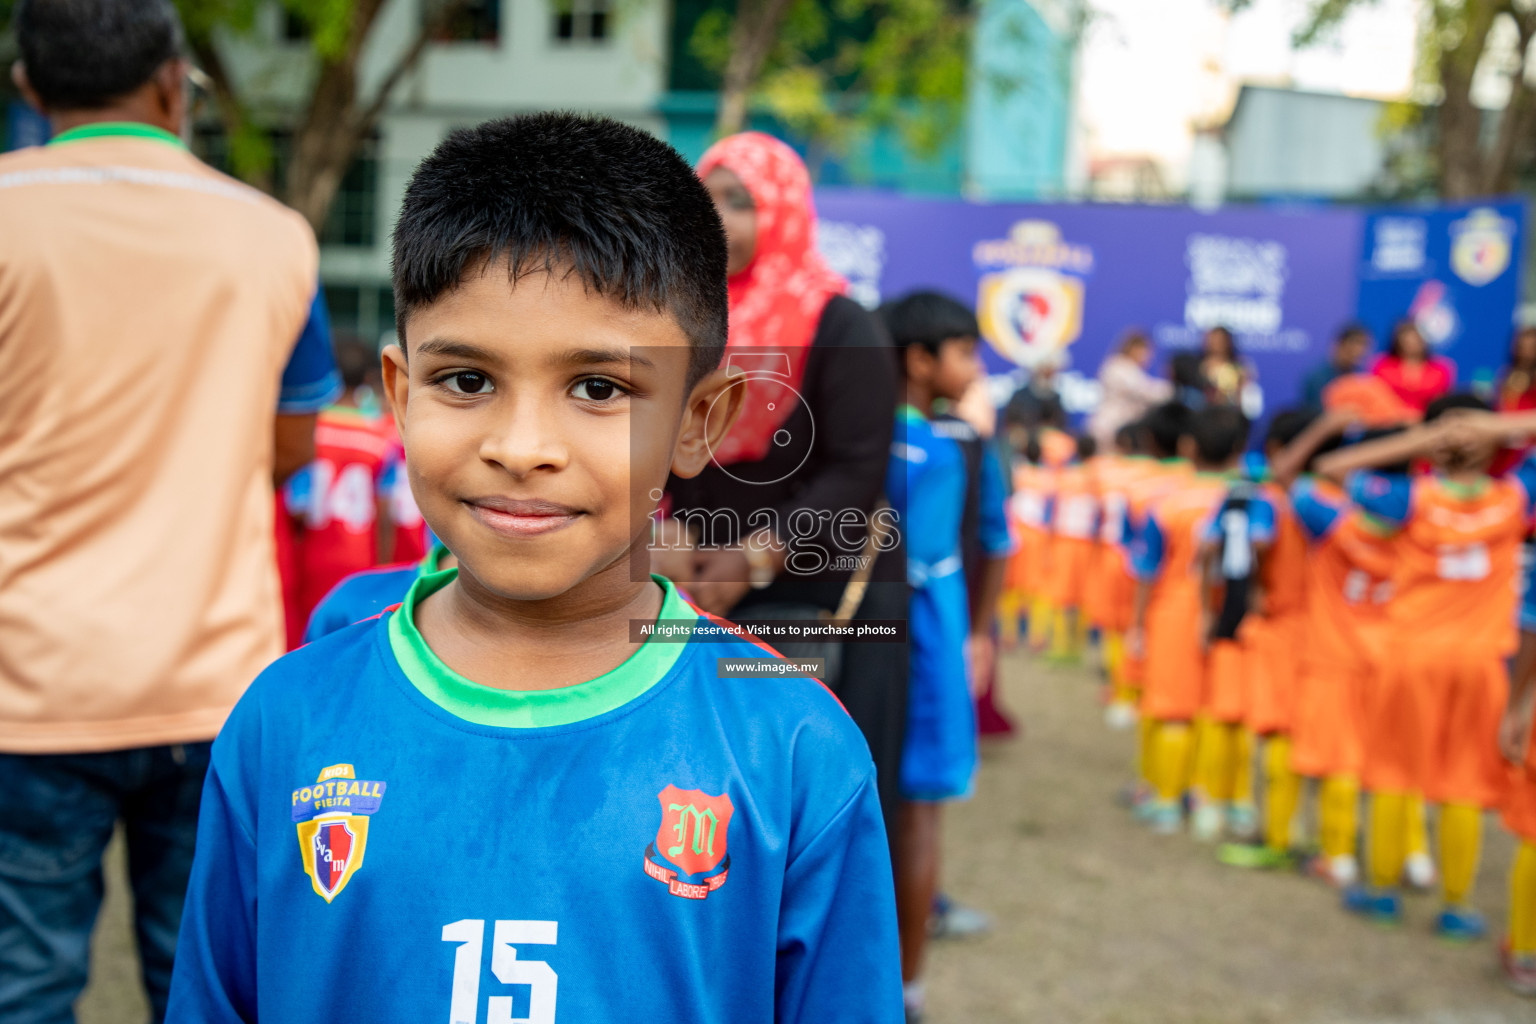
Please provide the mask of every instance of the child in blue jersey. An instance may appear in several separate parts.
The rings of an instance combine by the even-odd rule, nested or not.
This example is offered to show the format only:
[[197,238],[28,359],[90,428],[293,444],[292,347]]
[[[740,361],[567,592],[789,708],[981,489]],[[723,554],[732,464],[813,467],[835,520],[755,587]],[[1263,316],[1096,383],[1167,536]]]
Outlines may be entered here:
[[353,624],[375,616],[402,602],[416,578],[458,565],[451,553],[439,543],[434,545],[426,557],[418,563],[386,566],[355,573],[343,579],[330,590],[311,613],[303,637],[306,644]]
[[896,852],[897,902],[901,930],[902,968],[908,1022],[921,1018],[925,1004],[921,969],[939,875],[940,813],[943,803],[970,795],[977,759],[977,729],[966,656],[970,622],[961,540],[961,521],[967,485],[966,462],[958,442],[936,431],[931,419],[936,401],[958,402],[980,373],[975,330],[956,334],[957,312],[970,312],[953,299],[931,292],[916,292],[895,301],[880,311],[900,355],[905,388],[885,487],[907,545],[908,577],[913,589],[909,610],[910,669],[907,726],[900,771],[903,802]]
[[892,880],[869,752],[858,729],[818,681],[780,672],[781,658],[703,617],[663,578],[648,575],[649,520],[669,473],[697,475],[739,411],[739,390],[718,366],[727,331],[725,238],[709,195],[679,155],[649,134],[606,119],[540,113],[453,132],[412,176],[394,238],[393,270],[401,345],[386,350],[384,369],[420,511],[460,566],[418,577],[398,610],[326,636],[275,663],[251,686],[213,747],[168,1013],[172,1022],[366,1020],[471,1022],[724,1021],[896,1022],[902,1017]]

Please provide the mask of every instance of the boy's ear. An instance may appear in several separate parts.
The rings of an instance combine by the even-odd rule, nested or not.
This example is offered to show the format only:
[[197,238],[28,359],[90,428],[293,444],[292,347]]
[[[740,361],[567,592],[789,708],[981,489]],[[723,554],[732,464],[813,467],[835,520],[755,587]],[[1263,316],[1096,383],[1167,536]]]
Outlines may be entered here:
[[383,391],[395,422],[397,432],[403,439],[404,433],[404,416],[409,390],[409,372],[404,351],[399,344],[390,344],[383,349],[381,355],[381,364]]
[[673,473],[682,478],[694,478],[709,464],[716,448],[731,430],[742,411],[745,387],[735,386],[742,383],[739,375],[731,376],[722,365],[695,384],[686,402],[671,467]]

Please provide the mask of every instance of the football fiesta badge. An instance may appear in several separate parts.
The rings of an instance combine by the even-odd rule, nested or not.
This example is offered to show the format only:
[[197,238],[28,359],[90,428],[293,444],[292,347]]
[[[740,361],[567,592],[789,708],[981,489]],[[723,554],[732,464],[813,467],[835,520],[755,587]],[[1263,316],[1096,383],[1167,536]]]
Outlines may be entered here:
[[729,795],[710,796],[699,790],[682,790],[673,785],[669,785],[657,795],[663,812],[655,840],[644,852],[644,870],[648,876],[666,885],[672,895],[694,900],[702,900],[726,883],[730,865],[727,844],[728,829],[734,809]]
[[315,783],[292,791],[292,818],[296,824],[303,869],[310,879],[314,891],[329,903],[340,893],[363,863],[368,833],[369,817],[379,809],[386,786],[383,781],[357,779],[353,764],[342,763],[329,766],[321,770]]

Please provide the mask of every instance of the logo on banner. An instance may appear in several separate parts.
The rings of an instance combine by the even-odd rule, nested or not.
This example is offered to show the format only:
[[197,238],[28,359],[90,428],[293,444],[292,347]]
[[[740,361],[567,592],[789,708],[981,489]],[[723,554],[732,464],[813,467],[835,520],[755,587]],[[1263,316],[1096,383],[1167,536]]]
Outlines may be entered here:
[[1189,270],[1184,319],[1188,325],[1202,330],[1221,325],[1241,334],[1272,335],[1280,330],[1283,320],[1282,298],[1288,274],[1286,247],[1277,241],[1196,233],[1187,239],[1186,260]]
[[1064,241],[1058,226],[1046,220],[1028,220],[1014,224],[1007,239],[981,241],[973,248],[973,260],[981,274],[977,305],[978,319],[984,337],[999,354],[1013,363],[1027,368],[1059,364],[1067,348],[1079,337],[1082,325],[1085,277],[1092,271],[1094,259],[1090,247]]
[[[713,797],[700,790],[685,790],[669,785],[657,795],[663,813],[655,840],[644,852],[644,870],[648,876],[667,885],[670,894],[688,899],[702,900],[725,884],[730,866],[727,844],[728,829],[734,809],[728,793]],[[685,881],[679,876],[688,876],[698,881]]]
[[1500,276],[1508,267],[1511,261],[1514,226],[1512,222],[1502,217],[1493,208],[1481,207],[1471,211],[1466,217],[1450,224],[1451,239],[1450,262],[1455,274],[1468,284],[1475,286],[1486,285]]
[[1450,297],[1448,288],[1442,281],[1431,279],[1422,282],[1409,306],[1408,315],[1429,345],[1437,348],[1448,344],[1459,331],[1459,319]]
[[357,779],[353,765],[344,763],[326,767],[319,773],[316,784],[292,791],[292,816],[296,824],[303,868],[315,892],[329,903],[342,891],[362,864],[368,835],[369,817],[379,809],[386,786],[383,781]]

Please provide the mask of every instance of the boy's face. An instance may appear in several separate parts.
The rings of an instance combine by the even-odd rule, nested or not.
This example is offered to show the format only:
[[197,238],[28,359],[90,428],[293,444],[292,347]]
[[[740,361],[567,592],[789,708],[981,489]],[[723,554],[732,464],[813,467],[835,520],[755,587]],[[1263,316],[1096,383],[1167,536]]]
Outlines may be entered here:
[[670,470],[692,477],[708,462],[710,447],[734,420],[735,408],[717,409],[705,438],[705,415],[728,383],[716,372],[685,393],[691,343],[670,314],[629,309],[589,291],[576,275],[537,273],[511,284],[505,263],[498,262],[470,273],[459,287],[409,317],[408,356],[396,346],[386,350],[383,370],[406,451],[410,482],[423,516],[477,584],[502,599],[524,601],[554,598],[606,569],[629,579],[629,559],[643,555],[655,499]]
[[935,397],[958,403],[969,388],[981,376],[981,365],[978,355],[978,340],[972,337],[946,339],[941,343],[936,356],[928,356],[924,361],[928,367],[928,383]]

